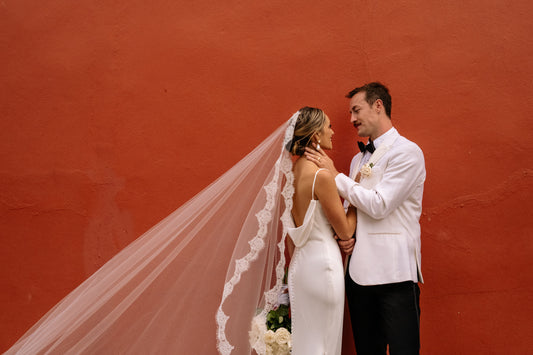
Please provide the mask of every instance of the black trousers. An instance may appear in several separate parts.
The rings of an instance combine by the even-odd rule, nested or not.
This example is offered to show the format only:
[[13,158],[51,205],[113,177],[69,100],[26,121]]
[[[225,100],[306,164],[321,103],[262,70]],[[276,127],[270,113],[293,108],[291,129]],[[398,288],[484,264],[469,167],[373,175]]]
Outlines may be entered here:
[[385,355],[389,345],[389,354],[394,355],[414,355],[419,354],[420,346],[420,309],[419,302],[420,290],[417,283],[411,281],[405,282],[372,286],[362,286],[355,283],[347,272],[346,279],[346,292],[352,325],[354,339],[357,355]]

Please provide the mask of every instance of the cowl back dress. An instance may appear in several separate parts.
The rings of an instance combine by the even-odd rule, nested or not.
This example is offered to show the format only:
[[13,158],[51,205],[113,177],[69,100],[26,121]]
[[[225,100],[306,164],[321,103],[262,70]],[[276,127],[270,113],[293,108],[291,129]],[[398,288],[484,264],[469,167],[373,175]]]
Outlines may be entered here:
[[314,188],[319,169],[315,174],[313,183],[311,199],[302,225],[295,228],[289,228],[288,232],[295,245],[295,249],[289,266],[288,280],[292,325],[292,355],[341,355],[344,302],[344,272],[341,253],[334,237],[334,232],[323,210],[319,200],[314,200]]

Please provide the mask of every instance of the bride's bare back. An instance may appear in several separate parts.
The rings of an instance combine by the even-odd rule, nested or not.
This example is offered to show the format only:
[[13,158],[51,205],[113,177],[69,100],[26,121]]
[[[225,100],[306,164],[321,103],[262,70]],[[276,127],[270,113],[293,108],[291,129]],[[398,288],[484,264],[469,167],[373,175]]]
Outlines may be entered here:
[[[343,239],[347,239],[351,238],[355,230],[356,219],[355,214],[355,209],[351,208],[346,215],[336,188],[334,177],[328,170],[323,170],[317,173],[318,167],[313,163],[302,157],[300,157],[294,164],[293,171],[295,192],[293,198],[293,205],[292,214],[296,226],[302,225],[311,199],[318,199],[320,202],[327,218],[339,238]],[[313,182],[315,178],[315,174],[317,175],[315,185],[315,193],[312,197]]]

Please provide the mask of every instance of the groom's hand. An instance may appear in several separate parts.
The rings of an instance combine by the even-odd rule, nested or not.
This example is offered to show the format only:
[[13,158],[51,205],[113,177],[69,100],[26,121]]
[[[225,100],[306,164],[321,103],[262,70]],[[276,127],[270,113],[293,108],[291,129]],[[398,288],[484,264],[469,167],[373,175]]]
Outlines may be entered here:
[[348,240],[343,240],[339,239],[335,234],[335,237],[339,246],[343,253],[347,255],[351,255],[353,251],[355,243],[355,238],[351,238]]
[[[308,160],[316,164],[318,167],[327,169],[331,171],[334,176],[338,175],[340,173],[336,169],[332,160],[322,149],[317,150],[306,147],[305,156]],[[313,142],[313,146],[317,147]]]

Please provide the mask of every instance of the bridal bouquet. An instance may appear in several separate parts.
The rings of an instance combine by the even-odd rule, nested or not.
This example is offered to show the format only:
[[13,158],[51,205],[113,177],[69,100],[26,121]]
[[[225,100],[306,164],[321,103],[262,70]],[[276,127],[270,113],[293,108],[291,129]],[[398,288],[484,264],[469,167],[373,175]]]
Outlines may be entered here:
[[284,285],[281,294],[278,299],[278,306],[267,314],[266,321],[257,315],[252,322],[252,329],[250,333],[250,342],[256,350],[262,347],[257,347],[257,343],[265,343],[265,355],[286,355],[290,354],[291,348],[291,325],[289,299],[287,291],[287,285]]

